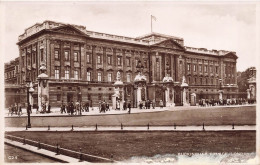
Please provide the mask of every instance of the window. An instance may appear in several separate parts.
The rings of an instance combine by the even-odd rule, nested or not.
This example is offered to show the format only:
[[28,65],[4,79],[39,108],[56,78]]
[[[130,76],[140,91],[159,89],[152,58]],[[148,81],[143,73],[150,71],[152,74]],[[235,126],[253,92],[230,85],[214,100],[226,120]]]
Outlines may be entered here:
[[197,84],[197,78],[194,78],[194,83]]
[[87,81],[91,81],[91,73],[89,72],[87,72]]
[[100,93],[98,96],[98,100],[102,100],[102,95]]
[[108,73],[108,82],[111,82],[112,80],[112,73]]
[[130,66],[130,58],[126,58],[126,65],[129,66]]
[[217,75],[218,73],[218,66],[215,66],[215,71]]
[[109,100],[112,100],[112,96],[110,94],[109,96]]
[[32,62],[35,63],[36,62],[35,53],[32,53]]
[[69,79],[69,75],[70,73],[69,68],[66,68],[65,71],[65,79]]
[[64,54],[66,62],[67,61],[69,61],[69,51],[65,51]]
[[127,77],[127,82],[131,82],[131,76],[128,72]]
[[107,56],[107,61],[108,65],[109,65],[113,64],[111,62],[111,56]]
[[88,53],[86,57],[87,63],[90,63],[90,55]]
[[98,81],[101,82],[102,81],[101,74],[102,73],[98,72]]
[[193,66],[194,68],[194,72],[196,72],[197,65],[196,67],[195,63]]
[[202,78],[200,78],[200,83],[202,86]]
[[78,62],[78,52],[74,52],[74,62]]
[[199,72],[202,72],[202,65],[199,65]]
[[101,64],[101,56],[99,54],[97,57],[97,63],[100,64]]
[[75,79],[79,79],[78,70],[75,70],[74,73],[74,77]]
[[59,68],[57,67],[55,67],[55,79],[59,79],[60,75],[59,77]]
[[204,66],[204,72],[207,72],[207,68],[208,70],[207,66]]
[[209,67],[210,72],[214,71],[212,70],[212,66]]
[[187,64],[187,70],[190,71],[190,64]]
[[57,101],[61,101],[61,95],[59,94],[57,94]]
[[44,59],[43,49],[40,49],[40,53],[41,61],[45,60]]
[[58,60],[59,58],[59,52],[60,51],[56,50],[54,52],[55,59]]
[[121,57],[116,58],[118,59],[117,62],[118,66],[121,66],[122,65],[121,62],[122,64]]

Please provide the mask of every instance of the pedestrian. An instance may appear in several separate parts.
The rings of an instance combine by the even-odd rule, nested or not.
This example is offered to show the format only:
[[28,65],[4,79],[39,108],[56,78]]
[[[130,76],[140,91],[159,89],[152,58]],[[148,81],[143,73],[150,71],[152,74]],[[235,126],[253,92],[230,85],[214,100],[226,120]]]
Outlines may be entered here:
[[48,107],[48,113],[52,112],[51,111],[51,106],[49,102]]
[[126,110],[127,107],[126,102],[125,100],[123,103],[123,110]]
[[36,114],[40,113],[39,112],[39,107],[37,103],[36,105]]
[[89,102],[87,100],[86,105],[86,111],[89,112]]
[[128,106],[129,111],[128,112],[130,115],[131,111],[131,101],[129,101]]
[[70,110],[72,116],[74,112],[74,105],[72,101],[71,101],[70,106]]
[[18,116],[20,117],[22,114],[22,108],[20,103],[19,102],[18,109]]
[[63,112],[66,113],[65,110],[65,106],[62,100],[61,107],[61,114],[63,114]]
[[155,109],[155,104],[156,106],[155,100],[154,98],[152,103],[153,109]]
[[109,110],[110,112],[109,103],[106,103],[106,107],[107,111]]
[[141,110],[143,106],[141,101],[139,101],[139,107]]
[[150,100],[148,98],[147,103],[147,108],[150,109]]

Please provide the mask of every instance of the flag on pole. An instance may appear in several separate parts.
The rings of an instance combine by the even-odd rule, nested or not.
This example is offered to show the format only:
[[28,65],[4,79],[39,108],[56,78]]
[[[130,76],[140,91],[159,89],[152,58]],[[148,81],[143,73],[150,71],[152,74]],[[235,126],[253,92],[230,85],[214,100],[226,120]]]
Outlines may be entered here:
[[156,17],[152,15],[151,14],[152,19],[156,21]]

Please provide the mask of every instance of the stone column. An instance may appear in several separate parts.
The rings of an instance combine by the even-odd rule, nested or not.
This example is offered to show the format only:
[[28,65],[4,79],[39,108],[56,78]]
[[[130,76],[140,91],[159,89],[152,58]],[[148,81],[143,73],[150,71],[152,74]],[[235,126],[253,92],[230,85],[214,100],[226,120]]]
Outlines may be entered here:
[[247,99],[250,99],[251,98],[250,89],[247,89]]
[[219,90],[219,100],[223,100],[223,90]]

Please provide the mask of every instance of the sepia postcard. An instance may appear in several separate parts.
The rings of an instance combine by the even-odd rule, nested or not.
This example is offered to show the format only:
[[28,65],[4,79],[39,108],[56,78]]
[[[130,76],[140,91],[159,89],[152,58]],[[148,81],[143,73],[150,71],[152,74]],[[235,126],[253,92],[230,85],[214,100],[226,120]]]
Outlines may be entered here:
[[54,1],[0,1],[0,8],[1,82],[1,132],[1,164],[18,163],[76,163],[155,164],[245,164],[252,165],[259,164],[259,124],[257,124],[258,100],[259,50],[259,25],[260,7],[258,2],[220,1],[183,2],[177,1]]

